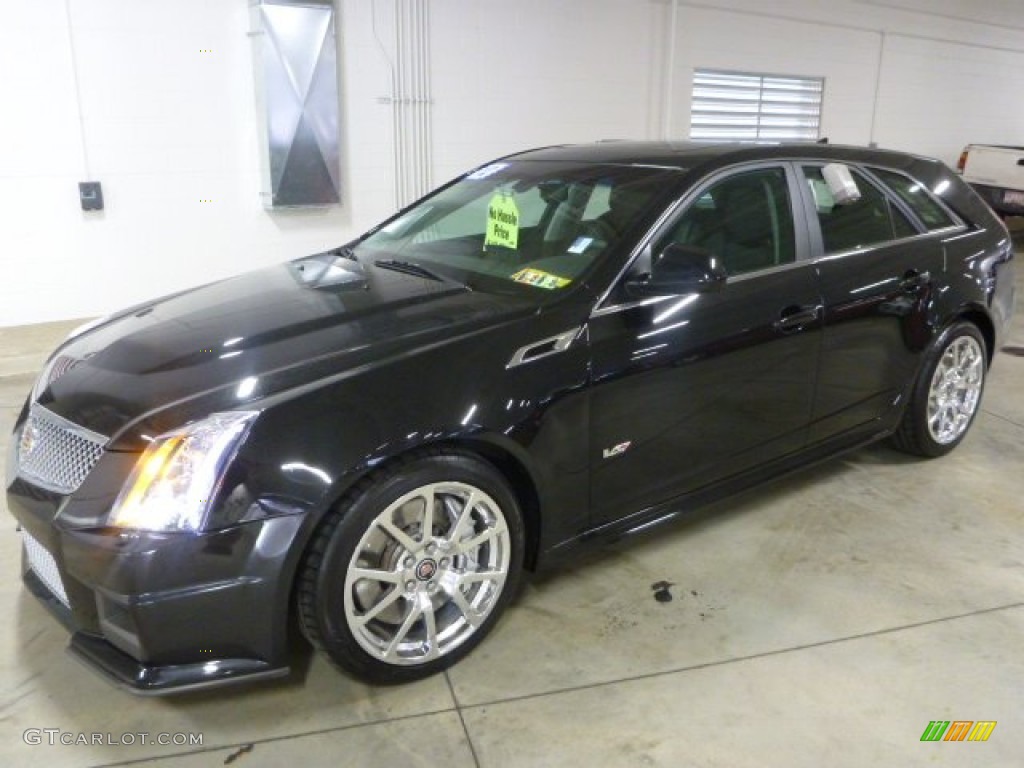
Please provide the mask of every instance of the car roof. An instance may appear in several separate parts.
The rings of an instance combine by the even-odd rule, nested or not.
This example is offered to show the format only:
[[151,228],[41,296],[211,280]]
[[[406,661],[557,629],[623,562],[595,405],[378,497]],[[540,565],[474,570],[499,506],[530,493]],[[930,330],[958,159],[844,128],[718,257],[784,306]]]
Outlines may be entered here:
[[515,158],[528,160],[654,166],[684,169],[693,169],[706,166],[722,166],[765,159],[790,159],[831,160],[882,165],[891,167],[906,168],[923,163],[938,163],[931,159],[894,151],[854,146],[812,143],[764,144],[748,144],[734,143],[714,144],[690,142],[609,140],[586,144],[550,146],[516,154]]
[[774,160],[839,162],[902,171],[932,190],[962,218],[981,226],[991,226],[992,215],[985,202],[949,167],[937,159],[904,152],[859,146],[805,142],[777,144],[723,143],[717,144],[682,141],[647,141],[608,140],[587,144],[551,146],[528,150],[506,157],[530,161],[590,164],[607,164],[665,168],[679,170],[691,180],[705,178],[709,174],[743,163]]

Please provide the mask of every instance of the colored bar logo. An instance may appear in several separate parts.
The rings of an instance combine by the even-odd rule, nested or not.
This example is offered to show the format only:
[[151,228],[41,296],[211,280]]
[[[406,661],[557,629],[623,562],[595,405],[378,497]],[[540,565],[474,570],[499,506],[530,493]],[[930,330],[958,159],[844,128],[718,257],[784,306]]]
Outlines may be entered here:
[[998,721],[930,721],[921,737],[920,741],[987,741]]

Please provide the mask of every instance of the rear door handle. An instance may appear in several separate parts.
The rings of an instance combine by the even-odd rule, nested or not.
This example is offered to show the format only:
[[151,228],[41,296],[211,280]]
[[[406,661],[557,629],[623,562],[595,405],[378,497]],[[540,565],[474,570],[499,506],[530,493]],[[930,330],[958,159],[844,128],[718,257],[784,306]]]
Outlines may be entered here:
[[799,330],[805,326],[817,322],[819,315],[820,307],[815,305],[790,305],[780,311],[778,320],[773,323],[773,327],[779,332],[788,333]]
[[931,282],[931,277],[930,272],[924,271],[910,270],[904,274],[902,281],[900,283],[900,288],[905,292],[916,292]]

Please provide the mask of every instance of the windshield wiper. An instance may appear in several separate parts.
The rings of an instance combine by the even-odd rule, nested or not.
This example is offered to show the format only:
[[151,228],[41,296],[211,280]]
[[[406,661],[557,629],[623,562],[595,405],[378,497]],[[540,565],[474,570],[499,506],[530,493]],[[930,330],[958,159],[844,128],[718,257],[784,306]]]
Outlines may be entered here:
[[440,274],[415,262],[391,259],[374,260],[374,265],[380,268],[387,269],[407,274],[414,275],[446,283],[455,284],[463,287],[467,287],[462,283],[452,278]]

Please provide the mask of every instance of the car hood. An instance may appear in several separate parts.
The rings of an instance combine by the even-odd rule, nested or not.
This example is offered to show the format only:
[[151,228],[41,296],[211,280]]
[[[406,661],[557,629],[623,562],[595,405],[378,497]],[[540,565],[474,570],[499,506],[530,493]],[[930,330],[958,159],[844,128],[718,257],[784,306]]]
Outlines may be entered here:
[[141,435],[162,432],[216,410],[246,408],[246,404],[337,374],[457,338],[536,311],[536,304],[527,298],[471,291],[461,285],[373,267],[365,269],[346,259],[332,259],[328,270],[323,255],[271,267],[180,293],[122,312],[62,346],[42,373],[38,403],[71,422],[112,439],[111,448],[138,449]]

